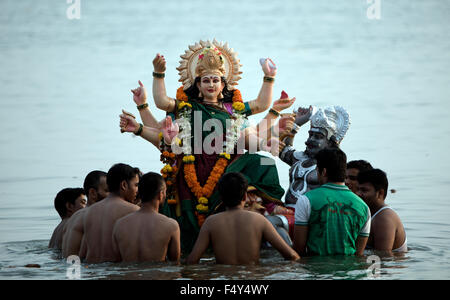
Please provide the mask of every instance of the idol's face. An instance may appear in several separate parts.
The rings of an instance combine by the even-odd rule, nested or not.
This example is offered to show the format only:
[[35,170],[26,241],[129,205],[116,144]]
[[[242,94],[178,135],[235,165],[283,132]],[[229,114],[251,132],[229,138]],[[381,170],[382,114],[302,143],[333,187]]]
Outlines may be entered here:
[[201,77],[199,84],[198,82],[198,87],[204,98],[204,99],[211,100],[217,100],[219,95],[222,91],[224,87],[224,83],[222,81],[220,76],[216,75],[206,75]]
[[309,131],[309,136],[306,142],[305,143],[306,147],[305,154],[312,158],[314,158],[319,151],[326,148],[329,144],[329,142],[327,138],[325,130],[320,129],[318,130],[314,129]]

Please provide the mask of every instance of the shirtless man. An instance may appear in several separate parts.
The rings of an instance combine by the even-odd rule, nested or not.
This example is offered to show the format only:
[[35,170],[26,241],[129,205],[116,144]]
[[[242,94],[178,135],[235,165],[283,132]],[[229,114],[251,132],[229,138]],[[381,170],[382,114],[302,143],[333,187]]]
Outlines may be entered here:
[[83,237],[83,231],[84,217],[89,207],[93,204],[103,199],[108,196],[108,188],[106,182],[106,173],[102,171],[91,171],[86,177],[83,185],[85,193],[87,196],[87,207],[76,212],[67,222],[64,228],[62,248],[62,253],[63,257],[67,257],[71,255],[78,255]]
[[258,263],[260,254],[261,243],[263,239],[267,241],[276,249],[280,252],[285,259],[297,260],[301,257],[284,241],[271,224],[265,217],[258,213],[244,210],[245,200],[245,194],[248,186],[247,181],[242,174],[230,172],[221,177],[218,183],[218,189],[222,200],[226,207],[226,211],[208,217],[200,230],[199,236],[191,253],[187,259],[187,264],[194,264],[198,262],[203,254],[211,243],[218,264],[228,264],[232,265],[241,264],[254,264]]
[[165,200],[166,196],[166,187],[165,182],[162,176],[156,173],[151,172],[142,176],[139,185],[139,194],[141,198],[141,209],[118,220],[115,225],[113,231],[113,242],[114,248],[121,260],[127,262],[158,261],[166,261],[166,257],[172,261],[179,261],[181,252],[180,243],[180,231],[178,223],[175,220],[158,213],[159,207]]
[[402,223],[398,215],[390,206],[386,205],[385,200],[388,188],[388,181],[385,172],[379,169],[374,169],[358,173],[358,179],[359,185],[358,194],[365,202],[368,205],[371,212],[371,229],[369,239],[367,244],[368,248],[372,248],[378,251],[383,252],[387,255],[391,255],[395,252],[407,252],[407,242],[406,233]]
[[79,256],[86,258],[87,263],[115,262],[121,259],[113,250],[112,233],[115,222],[119,219],[130,213],[137,211],[139,207],[131,203],[135,200],[138,191],[139,177],[139,169],[130,166],[125,164],[116,164],[110,168],[107,174],[107,183],[110,194],[103,200],[92,205],[86,213],[84,220],[84,237]]
[[66,224],[71,216],[77,211],[85,207],[86,203],[86,198],[84,192],[82,188],[65,188],[59,192],[55,198],[54,203],[55,208],[60,216],[62,220],[59,225],[55,229],[49,243],[49,248],[62,249],[63,231]]

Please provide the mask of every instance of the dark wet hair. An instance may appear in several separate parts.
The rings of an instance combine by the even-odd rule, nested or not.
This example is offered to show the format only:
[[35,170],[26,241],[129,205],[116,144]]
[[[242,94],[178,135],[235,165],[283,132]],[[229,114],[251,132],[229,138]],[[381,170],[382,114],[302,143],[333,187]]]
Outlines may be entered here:
[[[199,102],[200,102],[204,99],[203,98],[199,98],[199,92],[200,92],[197,86],[197,83],[199,83],[201,79],[200,77],[196,77],[194,82],[185,92],[189,99],[190,100],[195,100]],[[223,76],[222,75],[221,80],[225,85],[222,91],[224,98],[220,100],[224,101],[222,102],[232,102],[232,98],[234,94],[233,91],[229,90],[228,88],[228,84],[225,77]]]
[[236,172],[227,173],[221,177],[218,183],[218,189],[220,197],[222,201],[226,207],[234,207],[240,204],[244,197],[248,187],[248,182],[246,178],[240,173]]
[[319,151],[316,156],[317,164],[317,168],[320,173],[326,168],[327,172],[328,181],[333,182],[344,182],[346,175],[346,159],[347,161],[346,155],[343,151],[338,148],[326,148]]
[[165,181],[161,175],[154,172],[150,172],[143,175],[140,180],[138,189],[139,193],[138,197],[140,197],[142,203],[149,202],[153,200],[159,193],[163,187]]
[[358,180],[359,184],[369,183],[373,185],[376,192],[382,189],[384,190],[384,198],[386,198],[388,189],[388,181],[387,176],[385,172],[379,169],[373,169],[371,170],[363,171],[358,174]]
[[88,195],[91,188],[93,188],[97,191],[100,183],[100,179],[104,176],[105,178],[107,175],[107,173],[99,170],[93,170],[95,171],[91,171],[86,177],[84,181],[83,187],[85,192],[85,195]]
[[373,169],[372,165],[368,162],[364,160],[354,160],[347,163],[347,169],[351,169],[351,168],[359,170],[361,172]]
[[85,195],[84,189],[82,188],[66,188],[57,193],[57,194],[54,200],[54,206],[56,210],[60,216],[62,218],[66,217],[67,213],[66,203],[76,204],[75,203],[76,199],[81,195]]
[[140,176],[140,171],[138,168],[134,168],[126,164],[119,163],[112,166],[109,170],[107,174],[107,183],[109,191],[117,194],[120,190],[120,185],[123,180],[128,182],[133,179],[136,175]]

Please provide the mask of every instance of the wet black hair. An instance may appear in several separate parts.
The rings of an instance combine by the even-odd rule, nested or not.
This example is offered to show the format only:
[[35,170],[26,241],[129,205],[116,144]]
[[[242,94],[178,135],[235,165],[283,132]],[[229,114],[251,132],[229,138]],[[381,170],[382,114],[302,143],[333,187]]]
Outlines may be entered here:
[[369,183],[373,185],[376,192],[382,189],[384,190],[384,198],[386,198],[388,189],[388,181],[387,176],[385,172],[379,169],[371,169],[373,170],[368,170],[360,172],[358,175],[358,180],[359,184]]
[[95,171],[91,171],[85,178],[83,186],[85,194],[86,195],[88,195],[91,188],[93,188],[97,191],[100,183],[100,179],[104,176],[105,178],[107,175],[107,173],[99,170],[93,170]]
[[372,165],[368,162],[364,160],[354,160],[347,163],[347,169],[356,169],[360,171],[361,172],[373,169]]
[[163,187],[164,183],[164,178],[159,174],[154,172],[150,172],[143,175],[140,180],[138,189],[139,193],[138,197],[140,198],[142,203],[149,202],[153,200],[159,193]]
[[123,180],[128,182],[133,179],[136,175],[140,176],[140,171],[138,168],[134,168],[126,164],[119,163],[112,166],[109,170],[107,174],[107,183],[109,191],[117,194],[120,190],[120,185]]
[[66,204],[67,203],[75,204],[76,199],[81,195],[85,195],[84,189],[82,188],[66,188],[57,193],[57,194],[54,200],[54,206],[61,218],[62,218],[66,217],[67,213],[67,209]]
[[316,156],[317,164],[317,168],[320,173],[326,168],[327,172],[328,181],[333,182],[344,182],[346,175],[346,165],[347,167],[346,159],[347,161],[346,155],[341,149],[332,147],[334,148],[326,148],[319,151]]
[[246,192],[248,187],[248,182],[246,178],[240,173],[236,172],[227,173],[221,177],[218,183],[218,189],[220,197],[225,206],[230,208],[239,205],[244,198]]

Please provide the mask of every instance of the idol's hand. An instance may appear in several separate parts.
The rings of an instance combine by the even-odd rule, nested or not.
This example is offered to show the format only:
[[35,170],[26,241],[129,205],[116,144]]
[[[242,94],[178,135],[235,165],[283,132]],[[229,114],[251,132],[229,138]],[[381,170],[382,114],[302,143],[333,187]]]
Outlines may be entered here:
[[133,99],[136,104],[137,105],[141,105],[146,103],[147,99],[147,92],[144,86],[140,80],[138,82],[140,86],[137,88],[131,91],[133,94]]
[[124,110],[122,110],[122,114],[120,116],[120,128],[122,133],[125,132],[136,132],[139,127],[139,125],[132,114],[127,112]]
[[269,149],[265,150],[269,152],[274,156],[278,156],[279,152],[280,154],[280,149],[283,149],[284,147],[284,143],[279,140],[278,138],[272,137],[268,140],[267,144],[267,148]]
[[295,97],[291,99],[290,100],[288,96],[283,90],[280,99],[276,100],[273,104],[272,108],[279,112],[292,106],[296,99]]
[[308,122],[312,114],[312,110],[313,110],[312,106],[309,106],[309,108],[305,108],[299,107],[297,111],[296,113],[295,111],[296,116],[295,119],[295,123],[300,126],[301,126]]
[[275,77],[276,73],[276,66],[274,62],[269,58],[267,58],[264,62],[263,64],[262,62],[262,67],[263,71],[266,76]]
[[164,142],[168,145],[170,145],[174,137],[178,134],[179,130],[179,127],[177,123],[173,123],[172,120],[173,119],[169,116],[167,116],[165,120],[164,124],[162,128],[163,138],[164,136]]
[[283,114],[279,121],[278,122],[277,126],[280,133],[286,131],[290,132],[294,126],[294,123],[295,119],[293,115],[294,114]]
[[158,53],[153,61],[154,71],[155,72],[160,73],[164,73],[166,70],[166,62],[164,56]]

